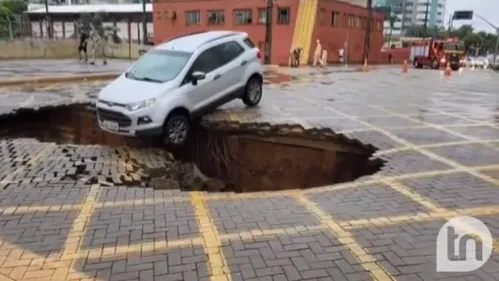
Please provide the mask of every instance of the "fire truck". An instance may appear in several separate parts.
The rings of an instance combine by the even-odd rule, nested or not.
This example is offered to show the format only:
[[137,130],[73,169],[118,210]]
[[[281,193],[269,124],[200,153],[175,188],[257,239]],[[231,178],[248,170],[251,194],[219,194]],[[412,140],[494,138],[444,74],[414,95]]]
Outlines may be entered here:
[[464,65],[464,60],[465,52],[464,43],[455,38],[450,38],[446,40],[437,40],[431,39],[416,41],[412,43],[410,51],[410,59],[416,68],[430,67],[433,69],[445,68],[448,62],[452,70],[457,70]]

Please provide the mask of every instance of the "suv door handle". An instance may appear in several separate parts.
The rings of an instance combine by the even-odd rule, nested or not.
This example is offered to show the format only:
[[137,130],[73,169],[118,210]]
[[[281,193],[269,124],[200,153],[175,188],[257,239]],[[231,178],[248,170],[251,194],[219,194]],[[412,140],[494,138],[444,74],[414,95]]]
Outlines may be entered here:
[[243,66],[247,64],[247,61],[245,60],[243,60],[240,65]]
[[219,74],[215,75],[213,80],[218,80],[221,76],[222,75]]

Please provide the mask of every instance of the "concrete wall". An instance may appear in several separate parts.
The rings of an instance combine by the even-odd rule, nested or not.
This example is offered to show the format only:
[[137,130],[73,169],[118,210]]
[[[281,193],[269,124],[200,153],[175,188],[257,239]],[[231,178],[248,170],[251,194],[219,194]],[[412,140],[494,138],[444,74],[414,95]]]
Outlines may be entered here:
[[[25,59],[30,58],[34,59],[39,58],[74,58],[78,57],[77,51],[78,41],[74,40],[50,40],[28,39],[18,39],[14,40],[0,40],[0,59]],[[139,55],[139,50],[141,47],[137,44],[123,44],[116,46],[108,46],[106,52],[106,56],[110,58],[130,59],[137,59]],[[89,55],[90,57],[91,45],[88,46]]]

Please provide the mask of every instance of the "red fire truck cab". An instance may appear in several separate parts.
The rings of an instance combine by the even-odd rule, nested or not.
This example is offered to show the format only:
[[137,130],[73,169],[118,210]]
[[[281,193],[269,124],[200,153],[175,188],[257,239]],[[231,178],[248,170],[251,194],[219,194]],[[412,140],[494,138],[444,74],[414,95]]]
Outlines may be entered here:
[[434,69],[443,68],[449,63],[452,70],[457,70],[464,65],[464,58],[465,52],[464,43],[454,38],[450,38],[446,40],[435,40],[431,39],[416,41],[412,43],[410,51],[410,59],[415,67],[422,68],[426,66]]

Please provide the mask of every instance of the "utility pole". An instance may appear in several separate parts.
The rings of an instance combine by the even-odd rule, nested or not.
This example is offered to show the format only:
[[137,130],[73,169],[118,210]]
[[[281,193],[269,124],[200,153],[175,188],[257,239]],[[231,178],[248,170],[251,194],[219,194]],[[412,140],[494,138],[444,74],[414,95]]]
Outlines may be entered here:
[[148,15],[147,17],[146,4],[147,0],[142,0],[142,9],[143,23],[142,21],[143,27],[142,25],[143,33],[143,37],[142,35],[143,40],[142,41],[143,45],[148,44],[147,27]]
[[365,37],[364,54],[363,56],[364,66],[367,66],[368,57],[369,53],[370,41],[371,34],[373,13],[372,6],[372,0],[367,0],[367,4],[368,14],[366,29]]
[[402,15],[401,30],[401,34],[399,35],[403,35],[405,30],[405,26],[406,12],[407,0],[403,0],[402,5]]
[[453,14],[449,16],[448,29],[448,34],[449,38],[451,37],[452,33],[452,29],[454,17],[454,12]]
[[273,4],[273,0],[266,0],[266,8],[265,29],[265,43],[264,50],[265,56],[264,60],[266,64],[271,64],[272,36],[272,20]]
[[429,5],[429,0],[427,0],[426,3],[425,15],[424,22],[423,37],[426,38],[428,36],[427,31],[428,25],[428,21]]
[[52,35],[50,19],[49,13],[48,0],[46,0],[44,1],[45,7],[45,11],[46,15],[45,20],[46,18],[46,25],[47,35],[49,39],[52,39]]
[[496,28],[496,43],[493,56],[493,65],[495,69],[497,66],[497,62],[496,64],[497,59],[497,55],[499,48],[499,28]]

